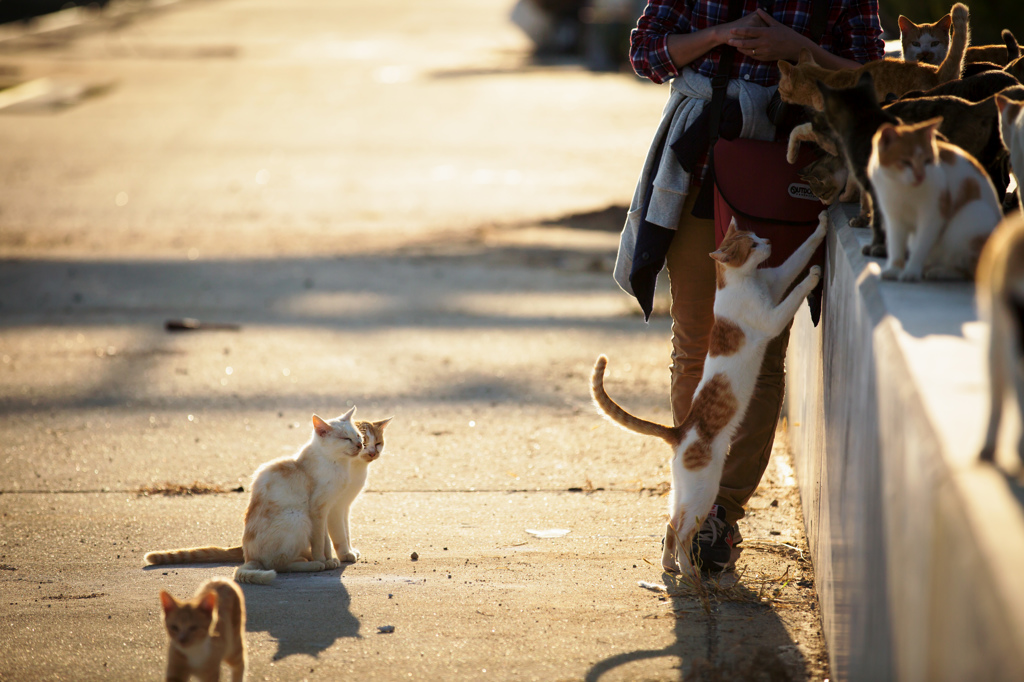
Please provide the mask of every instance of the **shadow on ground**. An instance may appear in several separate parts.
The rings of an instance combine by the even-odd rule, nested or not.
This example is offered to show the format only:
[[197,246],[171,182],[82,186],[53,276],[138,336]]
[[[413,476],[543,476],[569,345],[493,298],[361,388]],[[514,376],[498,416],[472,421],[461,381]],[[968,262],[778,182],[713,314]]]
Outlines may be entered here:
[[277,642],[277,650],[272,657],[275,662],[296,654],[306,654],[316,658],[339,639],[359,636],[360,622],[350,611],[350,595],[341,580],[342,569],[316,574],[279,574],[272,585],[241,585],[246,599],[248,632],[265,632]]
[[[626,679],[619,668],[660,659],[669,659],[678,673],[678,680],[689,682],[789,682],[804,679],[805,662],[783,624],[768,604],[760,603],[760,595],[732,574],[704,580],[702,586],[708,592],[702,597],[691,588],[680,586],[676,577],[666,573],[662,577],[669,590],[667,598],[672,602],[672,617],[676,618],[674,632],[677,640],[665,648],[631,651],[607,658],[592,666],[585,678],[586,682],[597,682],[603,679]],[[733,623],[750,620],[756,616],[760,626],[755,641],[734,632]],[[669,660],[658,666],[659,671],[668,668]],[[779,652],[787,652],[789,660],[785,660]],[[739,632],[749,634],[749,630],[737,628]]]

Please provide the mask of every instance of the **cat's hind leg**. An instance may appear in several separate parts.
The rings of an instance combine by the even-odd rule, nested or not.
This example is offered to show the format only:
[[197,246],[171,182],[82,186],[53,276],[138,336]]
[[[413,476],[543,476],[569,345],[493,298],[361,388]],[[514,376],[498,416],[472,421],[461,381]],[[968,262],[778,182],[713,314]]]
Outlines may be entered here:
[[684,508],[679,515],[670,522],[668,532],[673,536],[674,544],[674,558],[678,567],[677,572],[681,574],[692,574],[694,570],[694,564],[692,554],[692,542],[702,519],[691,518]]
[[253,560],[246,563],[236,569],[233,577],[235,581],[239,583],[262,584],[270,584],[276,576],[275,570],[267,570],[260,561]]
[[245,676],[245,667],[246,669],[244,653],[236,657],[229,657],[225,659],[225,663],[229,666],[232,682],[244,682]]
[[666,527],[666,531],[663,542],[663,546],[662,565],[664,570],[669,573],[679,573],[679,567],[676,557],[676,552],[677,538],[674,530],[670,523]]

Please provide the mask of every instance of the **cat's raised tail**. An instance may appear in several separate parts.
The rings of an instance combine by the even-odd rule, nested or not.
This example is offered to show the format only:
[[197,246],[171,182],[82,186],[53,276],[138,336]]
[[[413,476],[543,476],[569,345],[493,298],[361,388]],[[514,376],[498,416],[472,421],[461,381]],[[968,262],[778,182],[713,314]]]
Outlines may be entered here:
[[591,394],[595,404],[604,415],[625,429],[642,434],[659,437],[674,447],[678,446],[681,440],[682,432],[680,427],[670,427],[643,419],[630,414],[609,397],[604,387],[603,381],[608,359],[605,355],[600,355],[595,364],[591,379]]
[[946,56],[938,68],[937,72],[939,83],[943,83],[961,78],[966,51],[970,39],[969,14],[967,6],[958,2],[951,8],[952,26],[952,34],[950,44]]
[[205,547],[149,552],[144,557],[147,565],[180,564],[207,563],[240,563],[244,561],[242,546],[226,548],[220,547]]
[[1001,36],[1007,49],[1007,64],[1012,62],[1021,57],[1021,49],[1013,33],[1008,29],[1002,29]]

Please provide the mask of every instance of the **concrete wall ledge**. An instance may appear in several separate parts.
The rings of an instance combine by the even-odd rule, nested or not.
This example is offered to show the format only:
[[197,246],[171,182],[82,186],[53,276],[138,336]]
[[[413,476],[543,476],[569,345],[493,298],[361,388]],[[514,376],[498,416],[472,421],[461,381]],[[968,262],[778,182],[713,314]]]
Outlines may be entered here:
[[860,681],[1023,680],[1024,667],[1024,498],[1011,442],[1021,427],[1019,418],[1006,426],[997,468],[976,461],[988,413],[985,327],[976,320],[973,283],[899,283],[880,280],[881,261],[861,256],[861,246],[870,239],[869,231],[847,226],[857,207],[843,204],[831,208],[835,228],[829,235],[825,303],[820,325],[815,328],[805,305],[794,323],[787,363],[787,413],[834,679]]

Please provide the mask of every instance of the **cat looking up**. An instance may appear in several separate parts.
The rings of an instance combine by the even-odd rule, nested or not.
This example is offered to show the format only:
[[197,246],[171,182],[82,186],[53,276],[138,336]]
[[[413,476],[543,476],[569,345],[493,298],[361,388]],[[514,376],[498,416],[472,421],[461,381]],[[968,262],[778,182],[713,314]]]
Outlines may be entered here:
[[160,591],[163,621],[169,638],[166,681],[186,681],[193,675],[202,680],[218,680],[222,662],[229,666],[233,682],[242,682],[245,676],[246,660],[245,629],[245,605],[243,593],[234,582],[221,578],[213,578],[202,584],[191,600],[179,601],[166,591]]
[[709,512],[718,493],[723,467],[734,435],[747,411],[768,343],[789,325],[801,304],[821,279],[821,268],[813,265],[806,277],[786,293],[804,269],[827,233],[828,213],[822,211],[816,231],[778,268],[757,268],[771,255],[771,243],[751,232],[737,230],[733,219],[719,249],[709,255],[716,261],[717,287],[714,304],[715,321],[711,331],[709,350],[690,411],[681,424],[673,428],[633,416],[612,400],[603,388],[607,356],[598,357],[591,379],[591,391],[595,404],[604,415],[627,430],[660,437],[672,446],[674,453],[671,461],[672,485],[669,514],[662,559],[664,569],[673,573],[692,565],[690,554],[692,537]]
[[[868,173],[885,220],[888,258],[881,277],[908,282],[922,279],[972,279],[984,243],[1002,217],[1001,203],[988,176],[975,159],[961,149],[935,137],[943,119],[938,118],[920,123],[900,125],[882,124],[873,136],[873,150],[868,166]],[[908,259],[908,245],[913,245]]]
[[[360,553],[351,546],[349,519],[352,504],[365,485],[368,465],[379,457],[383,448],[383,429],[390,420],[367,422],[366,431],[378,433],[372,449],[366,449],[358,426],[352,419],[354,408],[329,422],[313,414],[313,432],[310,439],[298,453],[265,463],[254,474],[251,496],[245,513],[245,525],[241,547],[207,547],[147,553],[145,560],[150,564],[213,562],[246,562],[234,572],[237,581],[267,584],[273,580],[277,571],[311,572],[337,568],[341,562],[356,562]],[[337,551],[338,559],[332,558],[331,547]]]

